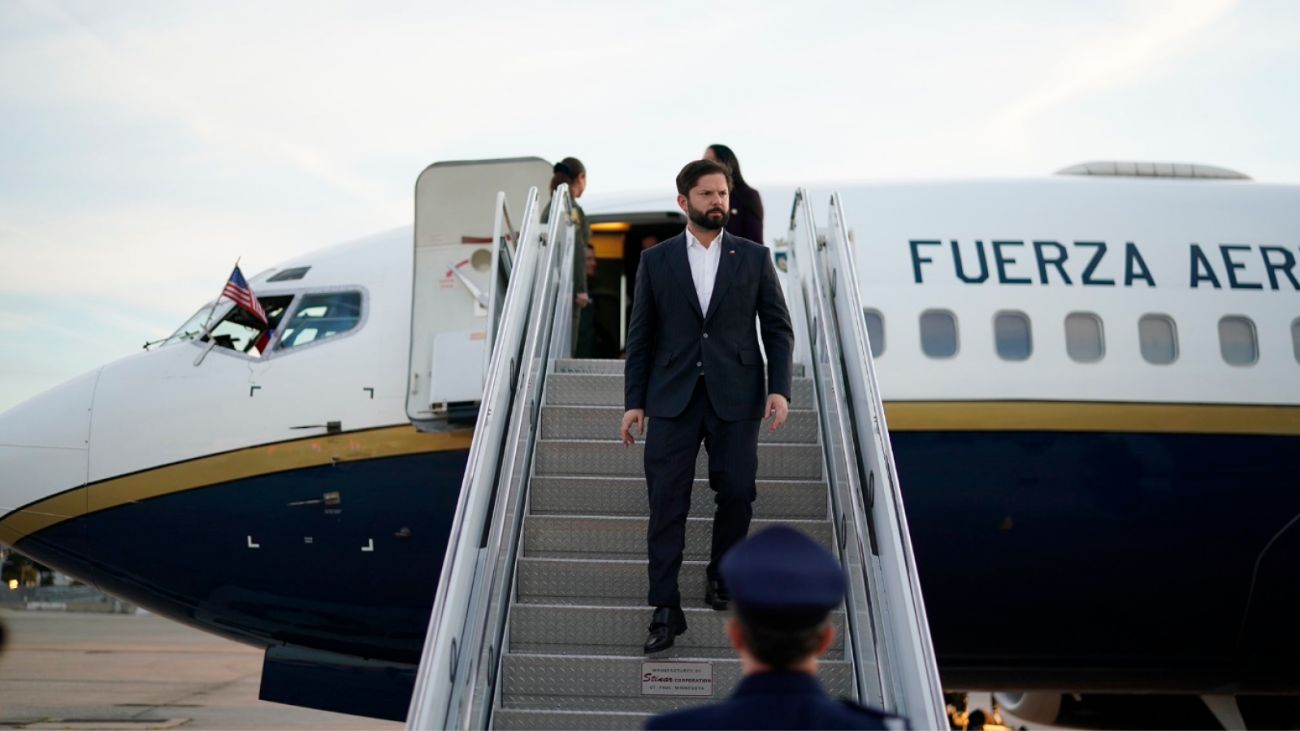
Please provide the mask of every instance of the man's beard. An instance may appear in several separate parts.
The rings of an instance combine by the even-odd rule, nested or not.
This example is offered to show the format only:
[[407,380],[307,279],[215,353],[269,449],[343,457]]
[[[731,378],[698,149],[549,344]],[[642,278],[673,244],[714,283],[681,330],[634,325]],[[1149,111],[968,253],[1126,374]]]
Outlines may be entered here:
[[689,220],[704,231],[720,231],[729,220],[730,212],[724,208],[713,208],[706,211],[700,211],[687,203]]

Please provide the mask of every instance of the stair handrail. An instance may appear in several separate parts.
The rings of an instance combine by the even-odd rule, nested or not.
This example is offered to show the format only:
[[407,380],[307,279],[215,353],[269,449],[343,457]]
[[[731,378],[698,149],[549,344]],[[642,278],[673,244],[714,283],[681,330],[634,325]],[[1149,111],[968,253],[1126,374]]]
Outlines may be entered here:
[[901,596],[889,597],[899,604],[901,611],[891,614],[896,624],[887,636],[898,643],[904,638],[913,645],[905,652],[896,654],[907,666],[902,673],[901,691],[909,697],[909,705],[929,709],[932,715],[923,722],[939,728],[946,720],[942,689],[927,614],[884,408],[870,344],[858,282],[856,258],[839,192],[831,195],[829,215],[831,238],[826,249],[833,277],[831,289],[841,341],[842,366],[846,373],[850,394],[863,394],[860,398],[852,398],[859,451],[867,458],[862,462],[883,476],[875,492],[874,512],[878,507],[882,519],[897,527],[880,547],[884,571],[895,574],[893,584],[907,587]]
[[407,720],[408,729],[458,729],[487,726],[499,663],[506,610],[522,516],[522,502],[531,465],[534,432],[539,426],[540,379],[544,375],[556,310],[556,289],[572,253],[572,202],[565,184],[552,193],[552,211],[546,235],[542,235],[537,188],[530,189],[517,244],[514,269],[504,303],[496,345],[493,349],[480,407]]
[[[813,381],[820,429],[823,439],[833,524],[842,563],[849,581],[846,600],[849,655],[853,663],[858,700],[868,703],[879,696],[886,710],[897,711],[895,699],[886,693],[883,676],[887,659],[880,657],[876,639],[879,621],[872,595],[870,529],[854,505],[854,496],[861,493],[856,471],[848,463],[855,450],[849,436],[851,429],[840,407],[839,395],[843,394],[842,377],[829,365],[838,361],[833,328],[829,326],[815,251],[821,244],[809,200],[804,189],[797,189],[793,205],[788,238],[789,249],[787,286],[795,290],[789,298],[793,317],[802,320],[800,329],[807,334],[806,348],[800,348],[801,355],[808,358],[809,375]],[[872,667],[879,671],[872,678],[867,675]]]
[[537,440],[541,426],[541,411],[546,376],[553,371],[555,361],[570,353],[573,263],[576,227],[572,216],[573,202],[566,185],[560,185],[553,194],[551,212],[545,240],[547,254],[543,268],[537,272],[522,370],[510,421],[511,429],[504,445],[493,518],[485,543],[485,565],[491,568],[475,645],[467,644],[467,651],[477,657],[477,671],[469,690],[469,708],[451,728],[484,730],[490,726],[506,642],[506,631],[523,522]]
[[[826,236],[819,235],[806,189],[798,189],[791,214],[789,271],[799,296],[792,310],[805,318],[810,341],[811,363],[823,434],[826,439],[832,509],[842,560],[850,580],[847,618],[859,698],[869,701],[878,691],[886,709],[907,716],[915,728],[941,728],[946,724],[941,689],[895,469],[859,297],[854,258],[838,195],[832,195]],[[867,676],[873,660],[877,671],[872,679]]]

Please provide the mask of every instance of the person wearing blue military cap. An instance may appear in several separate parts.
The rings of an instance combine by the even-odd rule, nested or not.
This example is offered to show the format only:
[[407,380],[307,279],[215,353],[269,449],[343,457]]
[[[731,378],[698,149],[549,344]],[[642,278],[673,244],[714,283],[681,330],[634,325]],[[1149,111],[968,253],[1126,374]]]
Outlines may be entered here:
[[727,634],[741,661],[743,677],[730,698],[718,704],[670,712],[649,719],[646,729],[907,729],[906,720],[852,702],[832,698],[817,681],[818,658],[827,652],[837,636],[828,616],[844,599],[846,579],[837,560],[808,536],[790,527],[777,525],[758,533],[734,546],[724,557],[719,568],[730,590],[736,613],[726,624]]

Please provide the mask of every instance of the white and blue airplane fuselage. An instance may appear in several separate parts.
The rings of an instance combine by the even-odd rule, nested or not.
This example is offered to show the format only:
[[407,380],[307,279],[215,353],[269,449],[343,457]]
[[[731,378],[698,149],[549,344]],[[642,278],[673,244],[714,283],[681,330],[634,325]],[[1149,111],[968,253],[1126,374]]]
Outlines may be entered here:
[[[1300,686],[1293,607],[1300,605],[1300,459],[1300,187],[1240,181],[1059,176],[1045,179],[856,185],[839,188],[856,249],[862,296],[941,673],[947,688],[1206,693],[1294,693]],[[213,337],[197,338],[211,306],[160,347],[108,364],[0,415],[0,542],[162,615],[269,650],[264,691],[337,672],[399,689],[354,712],[400,716],[419,655],[472,435],[471,425],[451,419],[420,432],[411,423],[412,230],[407,228],[303,256],[249,279],[278,326],[277,345],[259,355],[229,304],[217,305]],[[487,244],[447,242],[443,306],[455,328],[486,327],[486,317],[457,282]],[[680,224],[680,213],[668,196],[589,203],[591,221]],[[766,188],[768,238],[779,256],[786,192]],[[465,369],[482,369],[481,357],[466,357]]]

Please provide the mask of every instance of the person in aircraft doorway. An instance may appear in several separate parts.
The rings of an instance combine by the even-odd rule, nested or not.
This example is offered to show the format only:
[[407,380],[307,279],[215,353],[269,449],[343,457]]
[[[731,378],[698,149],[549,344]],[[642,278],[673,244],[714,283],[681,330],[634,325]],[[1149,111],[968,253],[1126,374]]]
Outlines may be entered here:
[[764,243],[763,235],[764,215],[762,201],[758,191],[748,185],[741,174],[740,165],[736,155],[728,146],[715,143],[706,148],[703,159],[719,162],[730,170],[733,186],[730,197],[731,214],[725,229],[730,233],[760,243]]
[[[576,351],[579,338],[578,331],[581,311],[590,305],[591,301],[588,290],[586,270],[586,253],[591,237],[591,230],[585,213],[577,201],[585,191],[587,180],[585,167],[581,161],[574,157],[567,157],[553,165],[553,175],[550,182],[550,188],[552,195],[560,184],[567,184],[573,201],[573,214],[576,231],[574,244],[573,279],[574,307],[572,319],[571,339],[575,357],[579,357]],[[548,221],[552,203],[548,203],[542,214],[542,222]]]
[[[677,177],[677,202],[689,220],[685,231],[642,253],[628,333],[625,366],[625,409],[620,434],[627,445],[634,443],[633,427],[646,436],[644,458],[650,513],[647,537],[649,582],[648,603],[654,607],[645,653],[656,653],[670,648],[686,627],[678,584],[697,453],[702,440],[709,456],[709,481],[716,502],[710,558],[706,571],[705,602],[717,610],[729,606],[727,588],[717,569],[722,555],[747,534],[752,514],[757,466],[757,437],[761,418],[772,418],[771,430],[781,427],[787,418],[791,388],[793,333],[787,307],[770,252],[761,245],[723,231],[729,212],[730,171],[715,161],[699,160],[686,164]],[[755,326],[756,317],[768,360],[765,370]]]

